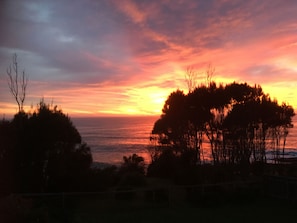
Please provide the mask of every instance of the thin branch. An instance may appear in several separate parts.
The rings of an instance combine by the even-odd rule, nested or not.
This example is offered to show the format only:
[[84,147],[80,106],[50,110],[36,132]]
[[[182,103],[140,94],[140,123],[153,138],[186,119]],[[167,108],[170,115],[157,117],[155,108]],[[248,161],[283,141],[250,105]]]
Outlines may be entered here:
[[215,72],[215,67],[214,67],[210,64],[209,64],[206,71],[206,82],[209,87],[212,81],[212,77],[214,76]]
[[18,106],[18,108],[19,112],[23,111],[23,106],[26,96],[26,92],[28,80],[28,78],[26,75],[24,70],[23,70],[21,78],[19,75],[17,59],[17,54],[14,54],[12,60],[12,65],[9,66],[6,71],[8,78],[8,85],[10,92],[14,98]]
[[188,67],[186,71],[185,78],[188,88],[189,93],[193,91],[197,86],[197,84],[198,72],[192,67]]

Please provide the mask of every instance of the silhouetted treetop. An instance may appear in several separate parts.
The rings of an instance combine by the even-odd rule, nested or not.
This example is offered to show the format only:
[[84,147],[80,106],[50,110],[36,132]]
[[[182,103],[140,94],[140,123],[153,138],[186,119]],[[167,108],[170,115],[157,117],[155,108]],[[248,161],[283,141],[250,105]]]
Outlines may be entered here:
[[[215,163],[247,163],[255,161],[266,162],[266,150],[271,149],[276,152],[273,154],[279,154],[281,141],[284,149],[288,128],[292,128],[292,117],[295,115],[292,107],[286,104],[279,105],[276,100],[271,100],[269,96],[263,92],[260,85],[251,86],[246,83],[234,83],[223,85],[218,85],[214,82],[211,82],[207,85],[201,85],[191,90],[186,96],[182,91],[178,90],[170,94],[164,105],[160,119],[156,121],[152,133],[154,136],[150,138],[157,141],[158,149],[164,145],[167,151],[169,146],[183,154],[183,151],[194,150],[197,162],[201,162],[201,156],[203,153],[202,142],[208,139],[214,164]],[[270,140],[269,145],[273,145],[273,148],[269,148],[265,141]]]
[[[79,185],[83,183],[79,179],[88,172],[92,161],[92,157],[90,149],[87,145],[81,142],[81,136],[73,124],[68,116],[55,106],[48,105],[42,100],[38,105],[35,111],[31,113],[20,112],[16,114],[12,121],[4,127],[9,131],[9,136],[4,148],[0,148],[0,153],[7,154],[0,158],[0,162],[4,163],[7,162],[7,166],[11,172],[12,178],[10,183],[14,186],[10,189],[14,192],[34,192],[78,190]],[[1,129],[5,125],[1,125]]]
[[163,114],[173,118],[182,115],[183,110],[185,106],[185,100],[186,98],[183,92],[183,91],[178,90],[170,94],[163,107],[163,111],[162,109]]
[[225,89],[230,99],[235,101],[237,103],[242,103],[250,100],[254,100],[257,98],[261,97],[263,94],[262,88],[259,86],[250,87],[247,83],[243,83],[239,84],[240,83],[233,82],[233,83],[226,85]]
[[30,126],[33,131],[36,131],[32,133],[35,134],[36,138],[40,138],[41,140],[45,140],[45,142],[51,142],[56,143],[60,142],[75,143],[81,143],[81,137],[79,133],[68,116],[63,113],[57,106],[52,107],[48,105],[42,100],[38,105],[37,110],[33,112],[30,118]]
[[120,172],[127,173],[137,173],[143,175],[144,175],[145,171],[145,167],[144,158],[140,156],[136,155],[138,154],[133,154],[133,155],[126,157],[128,156],[124,156],[123,159],[124,163],[122,164],[120,168]]

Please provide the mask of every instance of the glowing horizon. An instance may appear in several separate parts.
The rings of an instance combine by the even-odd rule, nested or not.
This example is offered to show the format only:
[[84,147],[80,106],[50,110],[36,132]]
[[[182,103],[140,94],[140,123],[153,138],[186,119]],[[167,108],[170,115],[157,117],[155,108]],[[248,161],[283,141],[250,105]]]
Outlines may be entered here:
[[18,54],[20,70],[24,68],[29,77],[25,110],[30,111],[43,97],[46,103],[52,103],[59,106],[63,111],[71,116],[91,116],[160,115],[165,100],[172,91],[180,89],[187,93],[187,88],[184,77],[187,67],[194,67],[201,75],[198,81],[202,83],[205,81],[205,72],[209,63],[216,69],[212,79],[218,83],[245,82],[251,85],[260,84],[264,91],[280,103],[285,102],[297,110],[297,34],[297,2],[293,1],[280,2],[276,0],[258,1],[202,1],[186,0],[173,4],[169,2],[135,1],[130,0],[120,1],[94,1],[87,4],[79,2],[69,5],[66,0],[61,2],[29,0],[14,0],[1,2],[0,27],[1,27],[0,46],[0,115],[11,116],[16,113],[17,107],[7,87],[6,68],[10,65],[13,52]]

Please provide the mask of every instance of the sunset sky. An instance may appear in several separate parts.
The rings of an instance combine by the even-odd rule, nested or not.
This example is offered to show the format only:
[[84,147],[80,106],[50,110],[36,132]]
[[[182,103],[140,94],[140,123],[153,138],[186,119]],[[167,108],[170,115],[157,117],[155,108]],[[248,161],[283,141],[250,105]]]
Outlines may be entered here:
[[57,104],[63,111],[71,116],[129,115],[160,115],[163,104],[170,92],[176,89],[182,89],[187,94],[187,87],[184,74],[189,66],[199,73],[199,81],[205,83],[205,71],[210,63],[216,69],[212,79],[218,83],[245,82],[252,85],[259,84],[263,87],[264,92],[268,93],[280,103],[285,102],[297,109],[297,0],[140,0],[10,0],[1,0],[0,5],[0,116],[9,116],[17,112],[17,105],[8,91],[6,69],[12,61],[12,54],[17,52],[20,69],[24,69],[29,78],[25,111],[29,110],[43,98],[49,103]]

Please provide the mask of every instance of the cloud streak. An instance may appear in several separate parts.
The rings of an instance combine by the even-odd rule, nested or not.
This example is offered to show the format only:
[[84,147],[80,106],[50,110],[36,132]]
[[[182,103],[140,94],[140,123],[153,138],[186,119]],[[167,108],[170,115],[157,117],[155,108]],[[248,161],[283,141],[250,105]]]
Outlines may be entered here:
[[96,1],[62,1],[12,0],[0,2],[0,68],[1,82],[0,113],[14,113],[14,104],[6,89],[5,71],[10,62],[11,54],[17,52],[22,66],[30,76],[27,104],[36,104],[41,97],[51,100],[62,106],[66,112],[77,115],[82,114],[102,115],[107,114],[145,114],[160,113],[164,101],[169,93],[176,88],[187,90],[184,80],[185,70],[190,66],[203,73],[210,63],[217,69],[213,79],[218,82],[235,81],[245,81],[251,84],[261,84],[265,90],[280,101],[285,101],[297,108],[297,94],[294,88],[297,84],[296,72],[297,26],[297,2],[292,0],[284,1],[272,0],[256,1],[210,0],[148,1],[150,0],[138,1],[133,0],[113,1],[102,0]]

